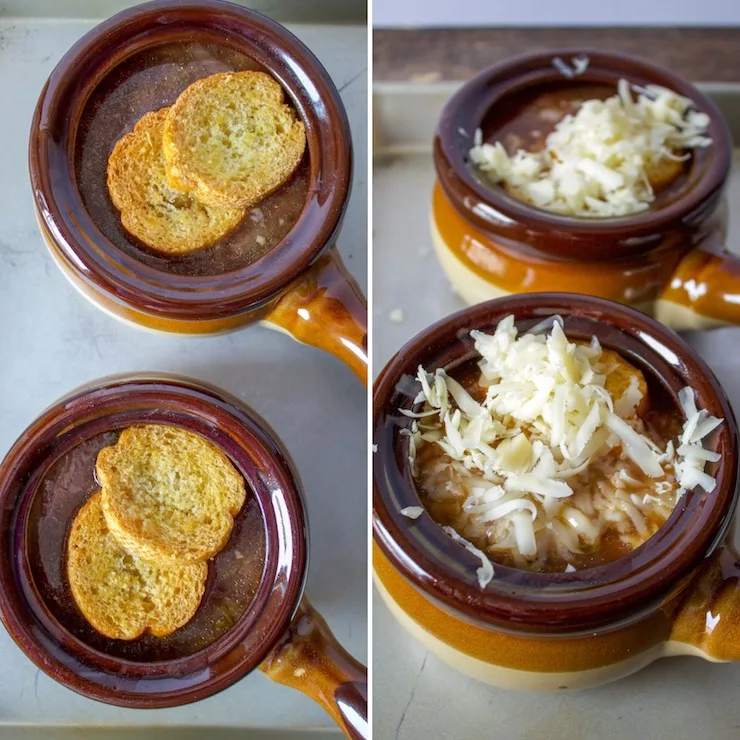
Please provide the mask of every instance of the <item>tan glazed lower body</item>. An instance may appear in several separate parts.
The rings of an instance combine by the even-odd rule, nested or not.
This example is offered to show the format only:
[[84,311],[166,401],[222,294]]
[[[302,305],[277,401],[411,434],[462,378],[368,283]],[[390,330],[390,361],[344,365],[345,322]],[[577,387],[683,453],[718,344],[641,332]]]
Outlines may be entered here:
[[[735,323],[740,317],[733,317],[732,296],[736,284],[717,284],[715,272],[723,261],[720,257],[706,255],[706,259],[687,257],[676,266],[675,260],[657,260],[637,266],[615,267],[613,271],[597,264],[576,265],[516,258],[492,245],[489,239],[464,221],[447,200],[440,187],[435,185],[430,222],[431,237],[437,256],[455,291],[470,305],[517,293],[550,291],[583,292],[586,285],[590,294],[629,305],[652,316],[675,330],[706,329]],[[724,270],[721,280],[728,282],[728,271]],[[735,288],[740,294],[740,279]],[[698,300],[687,300],[693,294]]]
[[593,636],[542,638],[505,633],[471,623],[436,605],[406,580],[374,546],[374,582],[386,605],[403,628],[430,651],[454,669],[479,681],[507,689],[522,690],[551,690],[586,689],[626,677],[660,658],[683,655],[697,656],[715,662],[722,661],[694,645],[675,639],[675,608],[661,611],[646,619],[627,627]]

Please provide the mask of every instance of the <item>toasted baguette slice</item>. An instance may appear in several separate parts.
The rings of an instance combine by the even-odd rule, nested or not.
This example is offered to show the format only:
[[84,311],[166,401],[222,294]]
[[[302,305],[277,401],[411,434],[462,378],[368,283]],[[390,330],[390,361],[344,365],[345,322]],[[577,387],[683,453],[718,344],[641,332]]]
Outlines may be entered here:
[[647,409],[648,401],[648,392],[647,383],[642,372],[631,364],[615,351],[603,348],[600,361],[609,370],[606,375],[605,387],[616,404],[635,388],[642,395],[634,410],[641,416]]
[[245,210],[234,206],[215,207],[204,204],[192,193],[174,188],[168,183],[162,147],[162,135],[167,108],[145,114],[139,121],[132,132],[127,134],[117,142],[108,160],[107,181],[112,202],[121,213],[121,221],[126,230],[153,250],[168,255],[181,255],[207,247],[231,231],[244,218]]
[[75,518],[70,530],[67,548],[67,576],[73,598],[85,618],[98,632],[112,639],[131,640],[140,636],[148,630],[156,636],[166,636],[185,625],[195,614],[204,593],[208,570],[206,563],[160,565],[128,553],[108,529],[102,510],[100,493],[96,493],[88,499]]
[[281,85],[269,75],[261,72],[245,71],[214,74],[190,85],[169,109],[164,126],[163,148],[169,181],[173,186],[189,189],[203,202],[215,206],[248,208],[276,190],[289,180],[301,161],[306,143],[304,124],[298,120],[294,110],[283,102],[284,95]]
[[682,174],[686,167],[686,161],[664,157],[647,168],[646,173],[649,182],[654,191],[658,194],[669,186]]
[[98,480],[102,487],[102,507],[108,526],[124,547],[143,558],[160,561],[194,562],[207,559],[219,552],[229,539],[233,526],[233,518],[241,508],[246,498],[245,481],[223,453],[200,436],[173,426],[163,425],[144,425],[125,428],[115,446],[105,447],[99,452],[96,465]]

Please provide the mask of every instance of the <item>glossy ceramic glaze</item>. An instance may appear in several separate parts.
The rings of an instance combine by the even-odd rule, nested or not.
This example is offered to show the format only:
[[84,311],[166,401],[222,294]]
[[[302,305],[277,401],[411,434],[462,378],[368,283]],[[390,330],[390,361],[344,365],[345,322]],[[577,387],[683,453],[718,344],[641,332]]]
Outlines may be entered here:
[[[290,333],[300,317],[302,342],[320,345],[347,361],[364,380],[366,360],[366,303],[354,279],[346,271],[334,246],[350,193],[352,164],[351,138],[346,114],[336,88],[323,67],[305,46],[283,27],[249,9],[216,0],[187,1],[165,0],[127,9],[93,29],[71,48],[52,73],[39,98],[31,129],[29,159],[32,184],[39,226],[57,264],[80,292],[112,315],[148,328],[181,333],[218,333],[263,320]],[[219,49],[216,71],[230,68],[232,57],[270,72],[281,84],[305,126],[308,146],[305,200],[295,223],[277,244],[253,262],[213,274],[164,269],[162,258],[136,258],[137,245],[119,244],[125,233],[114,235],[86,205],[79,178],[87,176],[76,159],[82,147],[88,103],[103,89],[116,91],[117,74],[130,84],[128,66],[132,58],[150,58],[186,43],[202,49]],[[194,76],[210,74],[208,65],[168,86],[166,94],[147,103],[155,107],[171,103]],[[147,93],[134,86],[124,92],[146,108]],[[155,87],[168,81],[165,70],[149,84]],[[114,141],[105,140],[101,170]]]
[[[580,295],[540,293],[503,298],[466,309],[430,327],[404,346],[377,377],[374,398],[374,570],[379,590],[399,620],[432,650],[459,669],[488,682],[519,688],[583,687],[623,676],[661,655],[684,652],[716,659],[740,658],[740,588],[736,587],[738,559],[725,543],[736,505],[738,479],[737,428],[728,400],[710,370],[679,337],[653,319],[619,304]],[[414,378],[417,367],[451,369],[475,355],[469,330],[493,331],[499,320],[512,313],[520,331],[555,313],[564,317],[567,335],[584,339],[596,334],[603,346],[616,350],[658,382],[673,397],[687,384],[696,390],[698,406],[727,420],[708,442],[723,455],[721,461],[707,471],[717,478],[717,489],[709,496],[690,491],[656,535],[630,554],[608,564],[572,573],[529,573],[497,564],[495,579],[481,590],[476,577],[477,559],[447,536],[427,514],[413,521],[399,513],[404,507],[421,504],[407,461],[407,437],[399,433],[410,423],[397,409],[412,407],[418,388]],[[706,622],[707,612],[718,618]]]
[[[286,450],[262,419],[234,398],[217,389],[185,378],[156,374],[111,377],[79,389],[50,407],[22,434],[0,466],[0,525],[6,534],[0,545],[0,617],[17,644],[36,665],[57,681],[86,696],[122,706],[150,708],[181,705],[217,693],[259,666],[272,678],[276,661],[305,678],[294,685],[318,700],[351,733],[356,730],[343,717],[348,706],[351,720],[363,716],[364,668],[340,648],[323,621],[302,598],[307,568],[307,529],[300,482]],[[146,659],[124,656],[119,641],[86,638],[84,632],[71,630],[58,618],[52,604],[44,599],[45,585],[33,560],[46,555],[30,547],[30,532],[34,531],[43,512],[36,504],[50,468],[83,441],[139,423],[176,424],[204,436],[227,455],[245,478],[250,506],[257,504],[264,531],[265,555],[261,578],[251,601],[227,630],[205,645],[172,659],[157,659],[150,648]],[[70,510],[61,526],[68,528],[77,510]],[[222,553],[235,546],[233,536]]]
[[[434,142],[434,159],[437,176],[432,199],[431,230],[438,257],[456,289],[469,304],[520,292],[551,291],[584,292],[633,306],[654,315],[673,328],[699,328],[725,323],[740,323],[738,261],[724,249],[727,217],[723,196],[731,164],[732,145],[729,130],[718,108],[709,98],[676,74],[639,59],[587,49],[568,49],[534,53],[501,63],[475,76],[450,99],[441,116]],[[629,217],[602,219],[566,217],[535,208],[486,182],[472,168],[467,158],[476,128],[496,129],[497,116],[507,116],[513,102],[528,91],[548,90],[548,86],[608,85],[616,94],[617,83],[622,77],[636,85],[659,84],[690,98],[698,109],[710,115],[711,147],[694,152],[682,180],[644,212]],[[584,73],[568,80],[552,65],[555,56],[567,61],[584,54],[591,62]]]

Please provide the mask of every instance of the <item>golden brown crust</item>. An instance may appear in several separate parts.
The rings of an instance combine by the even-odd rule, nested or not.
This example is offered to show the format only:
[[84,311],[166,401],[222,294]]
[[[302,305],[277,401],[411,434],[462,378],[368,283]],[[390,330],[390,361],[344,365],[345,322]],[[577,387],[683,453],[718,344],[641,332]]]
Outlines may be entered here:
[[170,108],[164,126],[163,149],[167,167],[168,180],[172,186],[191,190],[204,203],[219,207],[238,206],[244,208],[251,206],[279,188],[290,179],[302,159],[306,143],[305,129],[294,110],[284,102],[283,88],[269,75],[261,72],[245,71],[215,74],[197,81],[188,87]]
[[145,114],[132,130],[117,142],[108,160],[107,183],[112,202],[121,213],[121,221],[126,230],[149,247],[166,255],[181,255],[208,247],[234,229],[245,216],[244,210],[233,205],[217,207],[205,204],[186,189],[174,187],[168,183],[162,145],[163,130],[168,108]]

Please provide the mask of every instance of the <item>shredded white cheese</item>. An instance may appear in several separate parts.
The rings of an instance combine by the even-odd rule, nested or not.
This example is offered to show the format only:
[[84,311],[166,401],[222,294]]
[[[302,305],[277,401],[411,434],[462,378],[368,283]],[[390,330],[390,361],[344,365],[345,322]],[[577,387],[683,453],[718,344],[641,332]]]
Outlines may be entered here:
[[484,552],[462,537],[451,527],[446,526],[441,528],[454,540],[464,546],[464,548],[480,559],[481,565],[476,571],[480,588],[484,589],[494,577],[495,573],[492,562]]
[[582,55],[573,58],[572,60],[574,75],[577,76],[584,73],[588,68],[590,63],[590,59],[586,55]]
[[[490,553],[508,553],[516,560],[531,562],[544,556],[543,550],[552,546],[567,557],[597,545],[605,531],[612,527],[634,548],[655,531],[651,513],[664,522],[682,493],[698,486],[711,493],[716,481],[704,471],[705,463],[719,460],[719,454],[703,447],[702,440],[723,422],[697,409],[692,389],[682,389],[679,399],[686,418],[680,438],[661,449],[648,434],[636,411],[642,397],[635,370],[623,363],[632,375],[621,398],[613,398],[606,385],[616,363],[603,359],[601,347],[595,338],[587,345],[570,342],[563,331],[561,318],[555,317],[520,336],[510,315],[500,322],[493,336],[473,330],[485,398],[480,402],[441,368],[431,375],[420,367],[417,375],[421,390],[414,401],[425,404],[421,412],[404,412],[413,420],[405,432],[409,437],[409,461],[424,493],[437,503],[456,501],[462,506],[457,531],[463,539],[484,542]],[[420,461],[419,450],[437,450]]]
[[675,466],[681,494],[698,486],[708,493],[712,492],[716,485],[716,480],[703,471],[707,462],[718,462],[721,454],[704,448],[701,441],[721,424],[723,420],[709,415],[705,410],[697,410],[694,391],[688,387],[679,392],[679,401],[686,418],[682,431],[679,445],[676,451],[678,459]]
[[[530,152],[520,149],[511,157],[500,142],[483,143],[481,132],[477,131],[469,154],[471,162],[495,183],[501,184],[535,206],[558,213],[588,217],[611,217],[628,215],[645,210],[656,199],[652,183],[666,165],[689,158],[689,150],[711,146],[712,140],[707,134],[710,120],[706,114],[695,109],[691,100],[660,86],[650,85],[641,89],[635,101],[628,81],[621,79],[618,85],[618,94],[605,100],[594,99],[583,102],[575,114],[565,116],[548,136],[541,151]],[[573,71],[558,59],[570,77],[585,63],[580,61]]]
[[406,517],[414,520],[419,518],[424,512],[424,508],[420,506],[407,506],[400,510],[401,514]]
[[556,70],[569,79],[571,79],[585,72],[591,62],[588,57],[584,55],[581,56],[573,57],[571,61],[572,67],[559,57],[554,57],[552,63]]

